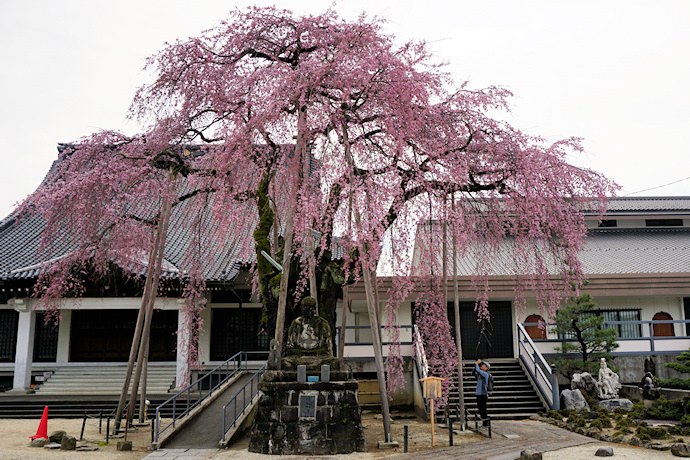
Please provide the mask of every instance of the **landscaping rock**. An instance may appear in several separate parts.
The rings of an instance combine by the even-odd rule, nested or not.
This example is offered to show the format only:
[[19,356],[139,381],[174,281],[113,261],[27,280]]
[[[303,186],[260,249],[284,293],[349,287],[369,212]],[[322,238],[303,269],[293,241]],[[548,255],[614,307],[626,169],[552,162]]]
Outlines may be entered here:
[[30,446],[33,447],[43,447],[49,443],[50,442],[48,438],[38,438],[32,440]]
[[644,444],[640,439],[636,437],[632,437],[629,442],[630,445],[635,446],[641,447],[645,445]]
[[131,451],[132,449],[132,441],[118,441],[117,446],[117,450],[120,451]]
[[49,443],[44,446],[44,448],[51,449],[59,449],[61,448],[61,444],[57,443]]
[[91,452],[89,451],[94,451],[98,450],[98,447],[94,446],[81,446],[76,448],[76,451],[86,451]]
[[66,432],[61,430],[56,430],[51,433],[49,438],[50,442],[57,443],[61,443],[62,439],[66,434]]
[[601,447],[596,451],[595,456],[600,457],[604,457],[613,456],[614,454],[613,448],[609,447]]
[[590,428],[586,430],[586,436],[591,437],[596,437],[600,434],[601,430],[597,428]]
[[565,409],[573,409],[579,411],[585,409],[589,411],[590,408],[580,390],[578,388],[573,390],[563,390],[561,393],[561,399],[562,403],[561,407]]
[[63,450],[76,450],[76,437],[66,435],[62,437],[61,445],[60,449]]
[[598,405],[602,408],[606,409],[607,411],[612,412],[616,409],[622,408],[627,411],[633,411],[633,404],[629,399],[619,398],[617,399],[612,399],[599,401]]
[[678,443],[672,445],[670,450],[673,455],[679,457],[690,457],[690,445],[682,443]]
[[520,456],[520,460],[542,460],[542,453],[540,452],[535,451],[531,450],[526,450],[521,452]]

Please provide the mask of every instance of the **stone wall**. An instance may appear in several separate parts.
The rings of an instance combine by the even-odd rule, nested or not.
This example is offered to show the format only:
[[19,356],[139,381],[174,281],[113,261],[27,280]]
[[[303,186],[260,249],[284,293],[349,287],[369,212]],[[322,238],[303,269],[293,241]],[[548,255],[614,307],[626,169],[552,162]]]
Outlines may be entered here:
[[[307,454],[318,455],[348,453],[365,450],[365,442],[361,422],[361,411],[357,400],[357,381],[337,382],[300,383],[296,382],[262,382],[260,388],[262,392],[257,408],[248,451],[259,453],[281,455],[294,454]],[[302,395],[316,395],[316,408],[313,419],[306,420],[300,417],[300,397]]]

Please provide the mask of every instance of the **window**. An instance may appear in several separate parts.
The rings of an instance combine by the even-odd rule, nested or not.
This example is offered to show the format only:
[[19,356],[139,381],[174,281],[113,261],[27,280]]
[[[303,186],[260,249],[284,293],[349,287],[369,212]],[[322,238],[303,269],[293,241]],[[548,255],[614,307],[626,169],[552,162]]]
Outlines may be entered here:
[[[610,321],[640,321],[641,317],[641,313],[640,310],[601,310],[600,313],[604,315],[605,319],[604,327],[607,327],[606,323]],[[618,337],[623,338],[642,337],[642,324],[613,324],[607,326],[617,331]]]
[[[619,321],[640,321],[641,317],[641,310],[598,310],[585,315],[592,315],[596,316],[603,315],[605,319],[602,327],[608,329],[615,329],[619,338],[627,338],[642,337],[642,324],[607,324],[608,322]],[[559,339],[572,339],[576,336],[572,333],[566,334],[559,334]]]
[[646,219],[645,222],[647,227],[662,227],[679,226],[683,226],[683,219]]

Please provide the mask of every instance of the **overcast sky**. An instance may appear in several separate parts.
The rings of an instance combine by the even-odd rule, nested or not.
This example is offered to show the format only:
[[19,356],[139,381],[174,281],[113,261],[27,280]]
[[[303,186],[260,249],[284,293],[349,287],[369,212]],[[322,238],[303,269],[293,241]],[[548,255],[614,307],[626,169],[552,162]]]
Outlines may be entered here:
[[[547,1],[469,1],[341,0],[333,6],[343,16],[353,18],[363,11],[389,20],[386,31],[401,40],[424,39],[432,43],[434,52],[445,61],[457,81],[469,80],[471,88],[502,84],[514,93],[512,122],[516,127],[552,140],[572,136],[584,137],[585,153],[571,162],[603,172],[622,186],[621,195],[690,195],[690,161],[685,141],[690,129],[690,1],[605,1],[601,0]],[[186,1],[0,0],[0,183],[0,219],[38,186],[57,154],[57,143],[73,141],[100,129],[120,129],[132,135],[140,129],[125,117],[134,91],[150,77],[141,71],[145,58],[160,49],[164,43],[193,36],[225,19],[230,9],[255,4],[277,6],[299,12],[321,13],[331,3],[314,1]]]

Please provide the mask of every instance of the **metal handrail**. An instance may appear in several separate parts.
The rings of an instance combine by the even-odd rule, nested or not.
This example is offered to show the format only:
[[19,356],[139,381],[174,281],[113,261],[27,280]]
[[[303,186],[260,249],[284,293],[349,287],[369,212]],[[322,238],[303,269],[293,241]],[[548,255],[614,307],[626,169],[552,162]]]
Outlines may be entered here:
[[[154,442],[158,442],[160,435],[169,428],[174,428],[177,421],[189,414],[191,410],[200,405],[202,401],[209,397],[215,390],[243,369],[247,370],[248,354],[268,354],[268,351],[256,351],[250,352],[240,351],[204,375],[158,406],[156,406],[154,436]],[[172,404],[172,422],[161,428],[161,413],[163,408]],[[183,402],[184,408],[178,415],[178,399],[183,396],[186,396]],[[213,386],[213,377],[217,375],[219,381]],[[204,383],[208,381],[208,390],[204,392]],[[234,367],[230,367],[234,361]]]
[[[266,370],[267,364],[264,364],[260,369],[255,372],[248,382],[239,390],[232,397],[223,407],[222,422],[222,439],[224,440],[227,433],[231,428],[236,426],[236,424],[240,417],[251,403],[256,395],[259,391],[259,380],[264,371]],[[235,417],[231,425],[226,425],[226,409],[233,403]],[[238,414],[237,405],[237,398],[240,394],[242,392],[243,400],[240,414]],[[246,390],[248,385],[250,388],[250,396],[247,400]]]

